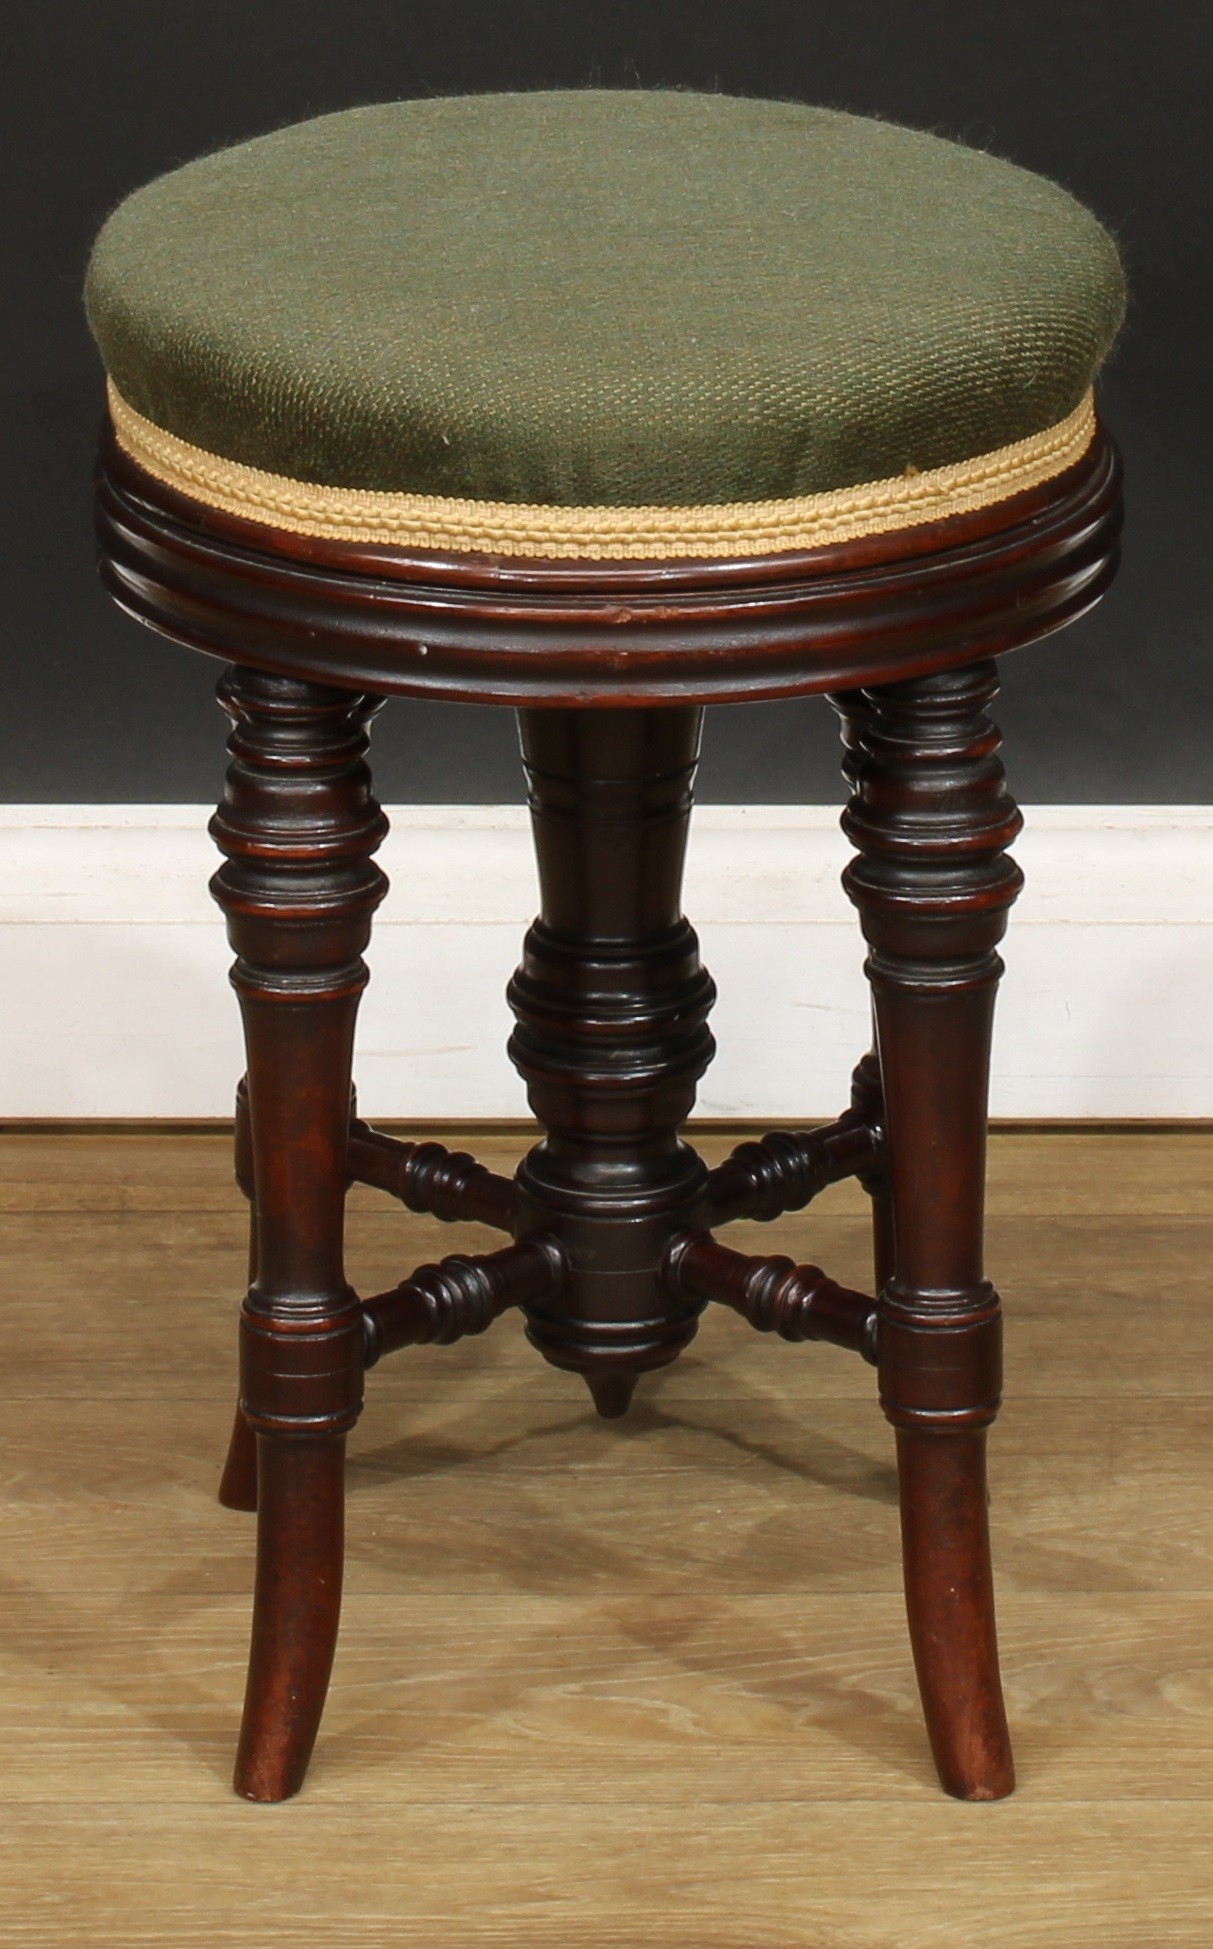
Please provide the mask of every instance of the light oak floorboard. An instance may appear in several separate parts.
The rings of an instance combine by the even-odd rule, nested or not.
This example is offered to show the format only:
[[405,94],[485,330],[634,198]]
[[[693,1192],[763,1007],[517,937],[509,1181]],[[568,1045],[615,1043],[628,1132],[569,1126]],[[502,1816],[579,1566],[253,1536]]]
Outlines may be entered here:
[[[1021,1780],[1018,1796],[995,1807],[962,1807],[938,1795],[926,1755],[902,1620],[891,1438],[874,1405],[872,1374],[834,1349],[782,1346],[716,1311],[677,1367],[647,1380],[623,1424],[598,1423],[580,1381],[546,1367],[510,1320],[463,1346],[400,1353],[368,1378],[368,1408],[351,1442],[348,1594],[329,1709],[305,1795],[278,1810],[244,1807],[227,1788],[243,1678],[253,1523],[213,1501],[230,1410],[246,1219],[218,1136],[0,1136],[0,1258],[4,1281],[0,1515],[0,1944],[365,1949],[594,1944],[606,1949],[1053,1949],[1201,1949],[1213,1939],[1213,1305],[1213,1134],[1002,1135],[991,1146],[990,1265],[1008,1303],[1008,1401],[992,1442],[992,1504],[1005,1670]],[[350,1273],[368,1292],[447,1250],[492,1247],[494,1234],[421,1220],[362,1190],[351,1196]],[[836,1187],[808,1214],[731,1233],[741,1250],[791,1252],[866,1286],[868,1233],[855,1187]],[[474,1147],[507,1170],[519,1142],[493,1135]]]

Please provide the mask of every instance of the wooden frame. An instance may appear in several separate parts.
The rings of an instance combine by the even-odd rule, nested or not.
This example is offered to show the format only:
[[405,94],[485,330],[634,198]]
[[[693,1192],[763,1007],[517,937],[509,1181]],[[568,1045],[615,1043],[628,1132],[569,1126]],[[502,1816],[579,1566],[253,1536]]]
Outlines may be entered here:
[[1080,463],[1055,480],[982,512],[815,551],[745,562],[547,563],[424,555],[292,535],[217,513],[162,487],[123,454],[108,429],[102,439],[98,510],[103,579],[124,609],[168,636],[226,659],[315,680],[390,694],[512,704],[610,705],[744,701],[883,683],[1017,647],[1073,620],[1102,594],[1114,572],[1120,520],[1119,464],[1102,430]]
[[[233,663],[219,689],[233,723],[226,794],[211,828],[227,859],[213,885],[228,920],[249,1059],[238,1106],[237,1175],[254,1208],[250,1284],[242,1316],[242,1393],[221,1497],[259,1514],[253,1642],[236,1786],[251,1799],[282,1799],[301,1785],[322,1712],[340,1609],[343,1442],[361,1407],[364,1371],[396,1348],[481,1331],[513,1305],[545,1358],[584,1375],[602,1415],[624,1413],[639,1374],[676,1358],[713,1301],[790,1340],[829,1339],[876,1363],[882,1405],[897,1433],[908,1618],[928,1729],[943,1786],[967,1799],[1005,1795],[1014,1779],[998,1674],[986,1509],[985,1440],[1000,1394],[999,1302],[981,1264],[986,1085],[999,942],[1021,878],[1005,852],[1018,829],[987,708],[997,689],[993,656],[1067,623],[1097,601],[1115,571],[1120,512],[1118,462],[1105,435],[1058,480],[975,515],[796,556],[733,563],[591,564],[455,559],[311,540],[224,517],[159,486],[105,434],[97,499],[103,577],[126,610],[167,635]],[[517,1025],[509,1048],[546,1135],[509,1182],[437,1144],[404,1145],[369,1129],[351,1109],[351,1041],[372,916],[387,884],[372,860],[385,828],[366,765],[368,726],[382,696],[395,693],[518,705],[542,901],[509,993]],[[850,1108],[825,1131],[774,1134],[710,1172],[679,1135],[714,1047],[707,1023],[714,992],[679,897],[704,704],[828,691],[843,723],[851,798],[843,823],[858,852],[845,878],[868,942],[876,1047],[858,1066]],[[359,1300],[341,1264],[344,1192],[352,1180],[376,1185],[420,1211],[492,1224],[512,1237],[501,1250],[420,1267],[390,1292]],[[744,1258],[713,1238],[713,1226],[803,1207],[824,1183],[855,1174],[874,1201],[875,1293],[865,1296],[784,1258]]]

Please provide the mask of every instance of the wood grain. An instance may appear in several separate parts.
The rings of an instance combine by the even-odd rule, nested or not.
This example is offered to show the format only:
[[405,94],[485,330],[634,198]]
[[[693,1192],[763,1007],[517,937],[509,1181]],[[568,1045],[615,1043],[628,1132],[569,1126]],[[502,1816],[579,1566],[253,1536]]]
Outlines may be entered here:
[[[227,1426],[246,1225],[224,1138],[2,1138],[6,1323],[0,1481],[1,1944],[204,1949],[256,1939],[275,1949],[604,1944],[605,1949],[956,1949],[984,1939],[1004,1949],[1197,1949],[1213,1935],[1213,1538],[1207,1488],[1213,1462],[1213,1136],[994,1137],[989,1261],[1007,1302],[1008,1397],[990,1448],[1004,1674],[1021,1778],[1015,1800],[971,1808],[939,1798],[923,1748],[898,1588],[892,1438],[872,1410],[872,1374],[833,1348],[774,1346],[719,1308],[677,1366],[644,1382],[626,1422],[600,1423],[579,1379],[538,1362],[507,1318],[477,1341],[398,1354],[351,1440],[347,1611],[322,1742],[302,1799],[274,1811],[233,1802],[226,1783],[243,1679],[253,1526],[213,1502]],[[353,1276],[371,1291],[435,1250],[492,1250],[499,1234],[427,1221],[358,1191],[351,1226]],[[826,1191],[806,1215],[731,1229],[739,1249],[811,1256],[841,1280],[865,1277],[866,1229],[851,1189]],[[507,1169],[519,1143],[485,1137],[470,1147]]]

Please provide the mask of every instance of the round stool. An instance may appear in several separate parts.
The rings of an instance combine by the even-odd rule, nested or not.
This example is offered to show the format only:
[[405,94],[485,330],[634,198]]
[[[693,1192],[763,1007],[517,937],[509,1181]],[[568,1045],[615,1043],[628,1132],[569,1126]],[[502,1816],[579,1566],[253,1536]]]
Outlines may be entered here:
[[[259,1512],[252,1655],[235,1784],[250,1799],[279,1800],[301,1786],[323,1707],[340,1609],[344,1440],[361,1410],[364,1370],[398,1347],[478,1332],[515,1305],[545,1358],[584,1376],[602,1415],[623,1414],[638,1376],[677,1357],[714,1301],[791,1341],[831,1340],[873,1363],[897,1442],[909,1634],[942,1785],[972,1800],[1007,1794],[1013,1777],[995,1645],[983,1450],[1000,1396],[1000,1310],[981,1263],[987,1067],[1000,938],[1022,877],[1005,852],[1019,828],[989,715],[997,655],[1088,610],[1115,572],[1119,473],[1090,392],[1124,308],[1119,259],[1096,220],[1050,182],[931,136],[822,109],[679,93],[588,91],[394,103],[327,116],[187,165],[130,197],[105,225],[89,268],[88,309],[111,382],[98,485],[102,575],[122,607],[163,634],[228,661],[219,694],[234,723],[225,796],[212,824],[248,1050],[237,1115],[237,1175],[254,1208],[253,1276],[242,1314],[240,1403],[222,1499]],[[516,706],[542,889],[511,990],[513,1057],[545,1135],[509,1182],[458,1153],[377,1134],[351,1110],[351,1048],[372,915],[387,886],[372,857],[386,830],[366,763],[368,721],[388,694]],[[712,1171],[679,1135],[710,1057],[713,991],[679,895],[704,705],[826,692],[842,719],[853,860],[844,877],[868,943],[876,1041],[835,1124],[747,1143]],[[418,1211],[497,1226],[510,1243],[422,1267],[392,1291],[360,1299],[342,1270],[343,1205],[349,1182],[377,1185]],[[843,1288],[814,1266],[737,1254],[714,1235],[733,1218],[773,1219],[854,1174],[874,1201],[875,1297]]]

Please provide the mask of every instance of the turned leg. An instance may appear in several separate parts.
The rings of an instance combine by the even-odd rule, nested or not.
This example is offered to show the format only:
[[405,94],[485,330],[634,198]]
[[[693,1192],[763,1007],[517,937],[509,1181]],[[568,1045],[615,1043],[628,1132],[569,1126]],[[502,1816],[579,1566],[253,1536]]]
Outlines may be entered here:
[[220,684],[220,699],[234,721],[225,796],[210,829],[228,860],[213,882],[237,957],[233,973],[245,1027],[252,1176],[255,1183],[255,1272],[242,1312],[240,1410],[257,1444],[257,1559],[252,1646],[235,1784],[248,1799],[282,1800],[301,1786],[323,1708],[336,1637],[341,1592],[344,1443],[362,1405],[363,1331],[360,1304],[343,1276],[343,1227],[354,1019],[367,972],[361,957],[386,880],[370,858],[386,830],[364,759],[373,702],[354,693],[236,668]]
[[1002,965],[996,950],[1022,877],[1004,851],[1022,822],[1005,788],[996,732],[985,711],[997,688],[994,664],[984,663],[868,691],[858,711],[851,697],[836,700],[849,728],[852,797],[842,825],[860,852],[844,876],[868,942],[887,1141],[892,1233],[882,1249],[893,1261],[880,1293],[878,1338],[881,1402],[896,1430],[907,1607],[913,1651],[931,1744],[942,1784],[958,1798],[993,1799],[1012,1791],[1013,1771],[998,1669],[988,1534],[984,1439],[1000,1403],[1000,1304],[982,1266],[987,1077],[994,997]]
[[638,1376],[673,1360],[695,1333],[702,1302],[670,1290],[661,1270],[669,1238],[708,1221],[708,1171],[679,1135],[714,1047],[706,1022],[715,990],[699,959],[697,938],[681,911],[681,882],[702,716],[696,709],[522,710],[519,720],[540,883],[541,916],[529,931],[508,995],[517,1023],[509,1049],[546,1136],[521,1165],[516,1180],[518,1234],[556,1236],[567,1261],[558,1297],[527,1305],[528,1336],[551,1363],[584,1375],[600,1415],[615,1419],[627,1409]]
[[[226,1508],[253,1513],[257,1506],[257,1451],[255,1435],[237,1400],[227,1455],[218,1492],[218,1500]],[[245,1077],[238,1086],[235,1113],[235,1177],[249,1204],[249,1230],[247,1287],[251,1289],[257,1277],[257,1225],[252,1167],[252,1152],[247,1081]]]

